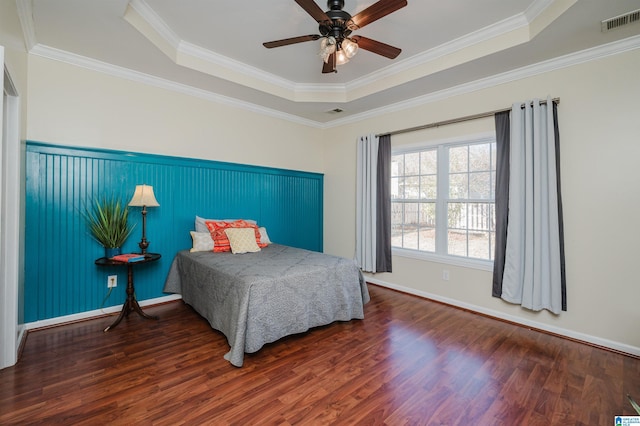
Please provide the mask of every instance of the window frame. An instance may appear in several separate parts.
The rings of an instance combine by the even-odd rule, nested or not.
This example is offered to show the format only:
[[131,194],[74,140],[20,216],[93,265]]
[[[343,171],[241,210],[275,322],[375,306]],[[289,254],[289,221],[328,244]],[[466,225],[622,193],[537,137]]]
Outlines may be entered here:
[[[431,252],[392,246],[392,254],[396,256],[471,268],[488,271],[493,271],[494,260],[473,258],[447,254],[447,241],[448,221],[445,219],[444,224],[437,218],[447,218],[447,207],[449,202],[456,200],[449,198],[449,173],[448,169],[449,159],[448,155],[449,149],[453,147],[487,143],[496,143],[496,137],[495,132],[488,132],[460,137],[430,141],[392,147],[392,157],[396,155],[419,152],[424,150],[437,149],[437,185],[436,208],[436,252]],[[495,203],[495,186],[492,190],[494,197],[478,201]],[[470,203],[476,201],[468,198],[463,202]],[[441,178],[447,176],[446,180]]]

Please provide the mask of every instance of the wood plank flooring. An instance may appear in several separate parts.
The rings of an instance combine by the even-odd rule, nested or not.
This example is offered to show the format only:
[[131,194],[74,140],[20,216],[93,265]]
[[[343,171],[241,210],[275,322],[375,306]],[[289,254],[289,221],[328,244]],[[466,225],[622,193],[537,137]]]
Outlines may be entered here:
[[30,333],[18,365],[0,371],[0,424],[140,425],[326,425],[614,425],[614,415],[635,415],[625,396],[628,392],[640,400],[640,360],[512,325],[370,284],[371,301],[365,308],[366,319],[335,323],[267,345],[255,354],[246,354],[243,368],[232,367],[222,356],[229,350],[225,337],[181,301],[144,309],[149,313],[161,316],[159,321],[148,321],[133,313],[107,334],[101,331],[114,320],[112,316]]

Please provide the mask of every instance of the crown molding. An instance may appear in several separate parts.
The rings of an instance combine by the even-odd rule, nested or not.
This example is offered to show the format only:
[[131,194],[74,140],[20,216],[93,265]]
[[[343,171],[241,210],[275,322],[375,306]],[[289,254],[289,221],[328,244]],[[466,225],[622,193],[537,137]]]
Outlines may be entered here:
[[37,44],[31,49],[30,54],[57,61],[116,77],[200,98],[212,102],[257,113],[303,125],[318,128],[322,128],[322,123],[254,104],[208,91],[136,71],[68,52],[48,46]]
[[[251,77],[282,88],[292,92],[296,92],[297,85],[291,81],[261,70],[260,69],[222,55],[194,44],[180,40],[177,50],[178,54],[186,55],[194,57],[211,64],[231,70],[234,73]],[[179,60],[178,63],[182,65]]]
[[[460,85],[361,113],[323,123],[214,93],[128,69],[43,45],[37,43],[33,19],[32,0],[17,0],[16,4],[28,51],[31,54],[133,81],[193,96],[213,102],[316,128],[325,129],[336,127],[419,106],[498,85],[622,53],[640,48],[640,35],[596,47]],[[558,0],[536,0],[526,12],[480,30],[472,35],[467,35],[437,48],[390,66],[345,85],[297,84],[286,82],[285,86],[294,88],[297,93],[316,92],[328,92],[338,94],[360,88],[362,86],[397,73],[403,67],[409,68],[418,64],[433,60],[458,49],[471,46],[474,36],[487,39],[498,34],[522,28],[544,12]],[[150,9],[144,9],[146,5],[143,0],[132,0],[130,6],[143,9],[146,16],[152,21],[155,29],[176,49],[193,53],[197,47],[190,46],[180,41],[170,28],[162,25],[163,21]],[[228,62],[220,54],[216,58],[222,65]],[[576,0],[565,0],[563,5],[570,4]]]
[[[534,21],[537,17],[554,4],[558,0],[537,0],[532,3],[524,12],[525,19],[530,23]],[[578,0],[570,0],[572,4]]]
[[128,5],[130,7],[138,13],[165,41],[175,49],[178,49],[181,39],[151,7],[143,0],[131,0]]
[[347,90],[350,91],[374,84],[391,76],[408,71],[415,68],[432,62],[456,52],[490,40],[496,37],[527,26],[529,23],[524,14],[519,14],[463,36],[416,55],[393,64],[355,80],[347,84]]
[[[535,0],[526,11],[407,59],[395,63],[345,84],[320,84],[296,83],[224,56],[183,40],[172,29],[144,0],[130,0],[124,18],[175,63],[196,70],[295,102],[322,102],[343,103],[361,98],[434,72],[441,70],[432,64],[447,62],[440,59],[468,48],[470,57],[461,61],[473,59],[473,47],[526,28],[539,16],[559,0]],[[38,45],[33,21],[32,0],[16,0],[28,52]],[[496,51],[527,41],[522,33],[509,37],[510,46],[496,46]],[[577,0],[560,0],[566,2],[574,2]]]
[[[180,60],[181,56],[191,56],[200,60],[229,70],[234,73],[243,75],[258,79],[292,92],[296,91],[296,86],[293,82],[232,59],[217,53],[181,39],[151,7],[143,0],[131,0],[128,5],[161,36],[175,51],[176,64],[182,65]],[[130,22],[135,27],[134,23]]]
[[621,40],[559,57],[499,74],[435,92],[386,106],[370,110],[366,112],[335,120],[325,124],[323,128],[332,128],[354,123],[368,119],[421,106],[457,96],[497,86],[503,84],[523,79],[596,60],[638,49],[640,48],[640,35]]
[[33,7],[31,0],[16,0],[17,11],[23,34],[26,51],[28,52],[37,44],[35,28],[33,18]]
[[[431,64],[436,63],[447,56],[469,49],[468,60],[476,59],[478,54],[471,50],[480,45],[490,43],[506,36],[508,41],[502,40],[502,45],[493,48],[494,52],[502,50],[530,41],[535,35],[532,31],[532,27],[537,23],[536,19],[543,21],[542,16],[544,12],[548,12],[553,18],[539,24],[540,28],[544,27],[553,20],[560,16],[571,5],[578,0],[536,0],[523,12],[445,43],[434,48],[388,66],[351,82],[347,84],[347,92],[351,93],[363,88],[377,84],[381,81],[421,68],[425,69]],[[554,10],[551,6],[556,6],[562,2],[561,6]],[[430,72],[441,71],[437,69]]]
[[[347,102],[380,92],[431,73],[442,71],[445,62],[448,67],[475,59],[481,54],[486,54],[487,49],[496,52],[529,41],[531,37],[530,27],[535,19],[557,2],[574,2],[578,0],[535,0],[526,11],[481,29],[465,35],[457,39],[344,84],[317,84],[297,83],[272,74],[182,40],[144,0],[131,0],[124,18],[144,36],[166,54],[177,64],[220,78],[296,102]],[[451,61],[440,61],[442,57],[455,54],[466,49],[466,53]],[[481,44],[485,44],[485,49],[472,49]],[[562,9],[552,20],[556,18],[566,9]],[[167,51],[167,45],[171,47],[171,51]],[[131,16],[134,12],[138,16]]]
[[116,77],[173,91],[229,106],[319,129],[329,129],[377,117],[386,114],[402,111],[503,84],[596,60],[638,49],[640,48],[640,34],[625,39],[520,68],[482,79],[460,85],[361,113],[323,123],[279,111],[214,93],[110,64],[42,45],[35,45],[28,53],[106,74]]

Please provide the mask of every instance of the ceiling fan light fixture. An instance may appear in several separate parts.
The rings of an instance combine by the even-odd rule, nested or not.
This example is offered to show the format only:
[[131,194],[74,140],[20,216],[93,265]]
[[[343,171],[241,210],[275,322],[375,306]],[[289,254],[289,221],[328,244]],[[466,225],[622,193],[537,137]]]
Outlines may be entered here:
[[320,8],[315,0],[294,0],[300,7],[318,23],[319,34],[310,34],[262,43],[265,48],[272,48],[291,45],[304,42],[320,40],[320,50],[318,54],[323,60],[322,74],[337,73],[336,65],[342,65],[348,62],[357,52],[361,48],[370,52],[389,58],[394,59],[401,53],[401,49],[358,35],[350,37],[351,33],[364,27],[408,5],[408,0],[379,0],[352,16],[349,12],[343,10],[345,0],[327,0],[328,11],[324,11]]
[[336,54],[336,65],[341,65],[345,64],[350,61],[348,56],[343,49],[339,49]]
[[332,54],[336,51],[336,47],[337,43],[335,37],[331,36],[321,38],[320,47],[320,55],[325,63],[327,63],[331,54]]
[[352,40],[348,38],[346,38],[342,41],[341,45],[342,49],[347,57],[350,59],[351,58],[357,53],[358,49],[358,44]]

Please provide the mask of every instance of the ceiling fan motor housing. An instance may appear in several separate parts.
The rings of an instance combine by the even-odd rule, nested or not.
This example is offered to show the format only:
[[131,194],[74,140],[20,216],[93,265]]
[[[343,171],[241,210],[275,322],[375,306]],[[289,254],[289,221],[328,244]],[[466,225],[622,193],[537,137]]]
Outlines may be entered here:
[[333,36],[339,43],[352,32],[346,29],[347,23],[351,18],[350,14],[342,9],[344,6],[344,0],[328,0],[327,3],[328,11],[326,11],[326,15],[331,19],[331,23],[321,23],[319,27],[320,33],[324,36]]
[[344,0],[328,0],[327,3],[327,8],[331,10],[339,10],[343,9],[344,5]]

